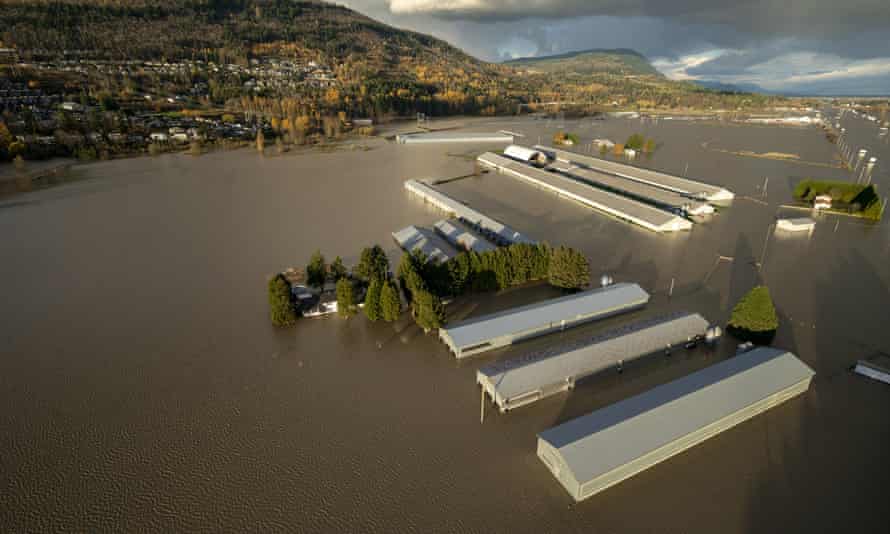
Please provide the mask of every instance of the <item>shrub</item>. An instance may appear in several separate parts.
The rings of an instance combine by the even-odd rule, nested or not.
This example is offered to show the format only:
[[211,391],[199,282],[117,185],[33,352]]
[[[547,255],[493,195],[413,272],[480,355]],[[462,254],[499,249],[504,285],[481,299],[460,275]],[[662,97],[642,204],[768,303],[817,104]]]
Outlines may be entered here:
[[645,142],[645,138],[641,134],[635,133],[628,138],[625,143],[625,148],[629,148],[635,150],[641,151],[643,149]]
[[562,131],[555,133],[553,139],[554,143],[559,144],[579,144],[579,139],[577,135],[573,133],[561,132]]

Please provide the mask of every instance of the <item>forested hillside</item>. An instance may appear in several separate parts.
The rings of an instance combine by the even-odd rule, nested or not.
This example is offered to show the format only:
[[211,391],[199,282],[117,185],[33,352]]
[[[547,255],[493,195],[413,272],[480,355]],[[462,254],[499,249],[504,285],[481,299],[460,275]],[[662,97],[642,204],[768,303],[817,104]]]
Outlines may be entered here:
[[386,114],[501,114],[533,109],[538,102],[565,102],[584,111],[631,107],[666,108],[721,106],[733,109],[762,106],[764,99],[749,95],[729,95],[663,79],[643,57],[632,51],[591,51],[554,58],[499,64],[483,62],[439,39],[385,25],[347,8],[317,1],[285,0],[4,0],[0,15],[0,47],[14,48],[17,59],[15,68],[7,67],[0,74],[33,85],[34,77],[43,87],[63,86],[67,97],[85,91],[91,99],[135,103],[144,97],[160,110],[159,100],[184,109],[227,108],[280,118],[338,113],[348,116],[380,116]]

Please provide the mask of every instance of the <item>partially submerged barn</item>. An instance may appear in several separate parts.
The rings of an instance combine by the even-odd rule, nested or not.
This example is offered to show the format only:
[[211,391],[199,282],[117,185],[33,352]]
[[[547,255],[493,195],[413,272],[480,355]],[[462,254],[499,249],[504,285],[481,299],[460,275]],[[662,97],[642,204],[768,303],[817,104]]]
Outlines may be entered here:
[[739,355],[545,431],[538,435],[537,455],[576,501],[585,499],[738,424],[786,401],[806,391],[815,372],[792,353],[774,348],[764,347]]
[[556,351],[533,355],[506,362],[501,362],[481,368],[477,373],[477,382],[497,405],[502,413],[573,388],[576,382],[586,377],[610,368],[616,368],[643,356],[674,347],[704,336],[709,324],[701,315],[692,313],[681,313],[628,325],[585,341],[576,346],[569,346]]
[[555,331],[563,330],[569,327],[641,308],[649,301],[649,295],[639,285],[630,283],[619,283],[550,300],[460,322],[439,330],[440,337],[457,358],[463,358]]

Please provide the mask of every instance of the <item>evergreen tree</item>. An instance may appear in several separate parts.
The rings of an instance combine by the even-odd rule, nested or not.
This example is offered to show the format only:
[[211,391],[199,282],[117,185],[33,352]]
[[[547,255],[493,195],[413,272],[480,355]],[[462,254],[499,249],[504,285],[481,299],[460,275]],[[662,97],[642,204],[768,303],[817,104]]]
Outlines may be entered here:
[[402,289],[405,293],[406,298],[410,303],[413,299],[413,293],[422,290],[426,290],[426,285],[419,271],[417,263],[422,259],[419,254],[403,254],[398,270],[398,275]]
[[579,252],[573,249],[562,246],[554,250],[550,261],[549,272],[549,280],[550,284],[558,287],[569,289],[578,289],[589,284],[590,276],[589,269],[589,265],[586,258]]
[[364,305],[364,311],[369,320],[375,322],[381,318],[381,281],[374,277],[371,281],[366,294]]
[[751,290],[737,303],[732,312],[728,325],[730,331],[737,337],[741,339],[759,342],[769,342],[779,326],[778,317],[769,290],[766,286],[757,286]]
[[307,283],[312,286],[323,287],[326,277],[326,268],[324,256],[320,252],[318,249],[313,254],[306,269]]
[[342,278],[347,278],[348,272],[345,266],[341,257],[337,256],[329,268],[330,274],[334,281],[338,281]]
[[399,297],[397,288],[391,280],[385,280],[382,287],[380,297],[381,317],[387,322],[393,322],[397,320],[401,313],[401,301]]
[[383,249],[378,244],[371,247],[367,247],[362,251],[359,262],[355,267],[353,271],[356,276],[361,279],[369,282],[375,278],[381,280],[385,279],[389,271],[389,261]]
[[268,281],[268,296],[270,308],[271,322],[276,326],[288,326],[292,325],[296,322],[297,316],[291,301],[291,297],[289,285],[280,273]]
[[426,332],[432,329],[441,327],[444,322],[445,315],[444,308],[440,299],[426,290],[419,290],[414,292],[413,308],[415,320],[420,327]]
[[354,288],[352,282],[346,278],[341,278],[336,285],[336,293],[338,305],[338,314],[342,317],[348,318],[355,314],[355,301]]

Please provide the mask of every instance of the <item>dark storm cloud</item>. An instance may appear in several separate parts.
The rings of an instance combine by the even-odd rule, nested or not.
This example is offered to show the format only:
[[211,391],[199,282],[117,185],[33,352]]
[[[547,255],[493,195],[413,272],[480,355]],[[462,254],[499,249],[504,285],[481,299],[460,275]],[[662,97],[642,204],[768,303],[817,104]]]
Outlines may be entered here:
[[467,20],[515,20],[529,17],[562,18],[581,16],[652,17],[681,23],[726,26],[748,34],[779,36],[796,36],[841,35],[864,30],[886,29],[890,23],[890,10],[887,6],[887,0],[854,0],[847,2],[832,0],[739,0],[724,2],[708,0],[430,0],[388,0],[391,12],[401,14],[426,14],[440,17]]
[[656,66],[671,77],[707,79],[736,83],[756,83],[778,91],[786,87],[796,90],[806,86],[840,88],[855,87],[858,80],[872,89],[885,81],[890,63],[890,0],[851,0],[847,2],[820,0],[742,0],[726,2],[694,0],[338,0],[351,7],[389,24],[435,35],[484,60],[499,61],[513,57],[541,55],[593,48],[633,48],[655,61]]

